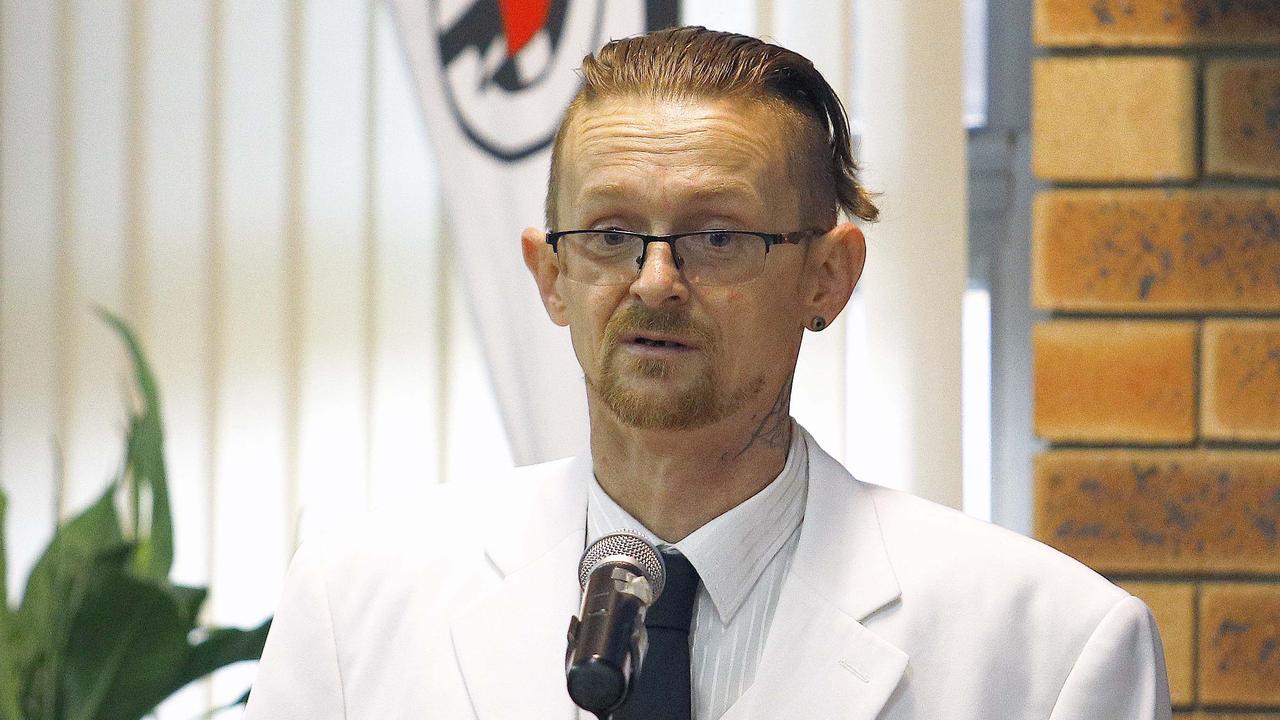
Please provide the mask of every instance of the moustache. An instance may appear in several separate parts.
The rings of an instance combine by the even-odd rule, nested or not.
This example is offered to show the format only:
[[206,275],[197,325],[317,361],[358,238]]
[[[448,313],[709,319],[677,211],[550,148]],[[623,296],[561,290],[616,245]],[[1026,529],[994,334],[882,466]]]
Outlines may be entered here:
[[686,312],[680,310],[656,309],[641,305],[630,305],[611,317],[605,327],[604,338],[606,348],[611,350],[617,347],[620,338],[630,335],[649,333],[674,335],[691,342],[704,349],[710,348],[715,338],[709,329],[693,321]]

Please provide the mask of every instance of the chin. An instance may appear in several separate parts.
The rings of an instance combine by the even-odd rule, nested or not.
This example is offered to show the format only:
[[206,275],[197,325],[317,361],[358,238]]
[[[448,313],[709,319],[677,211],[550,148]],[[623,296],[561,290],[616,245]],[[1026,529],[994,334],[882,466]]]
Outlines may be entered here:
[[637,429],[674,431],[693,430],[710,425],[724,417],[714,401],[687,395],[681,396],[672,402],[656,401],[651,397],[635,393],[612,393],[604,397],[604,404],[623,425]]
[[661,379],[623,379],[604,373],[599,384],[588,381],[588,385],[602,403],[622,425],[636,429],[674,431],[693,430],[709,426],[737,413],[751,399],[761,392],[765,384],[763,376],[731,392],[727,392],[712,374],[701,375],[681,388],[674,387],[675,383]]
[[637,429],[654,430],[691,430],[714,423],[725,415],[726,405],[713,373],[706,371],[688,379],[673,379],[670,365],[663,363],[643,363],[620,370],[615,366],[604,369],[595,380],[587,379],[588,388],[600,403],[623,425]]

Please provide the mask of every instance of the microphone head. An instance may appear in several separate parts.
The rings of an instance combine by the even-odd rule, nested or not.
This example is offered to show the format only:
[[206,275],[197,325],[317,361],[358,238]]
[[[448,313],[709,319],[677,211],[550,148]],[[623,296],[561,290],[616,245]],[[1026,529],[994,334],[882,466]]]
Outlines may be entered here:
[[660,596],[665,584],[665,564],[658,550],[642,536],[632,531],[625,530],[607,534],[599,538],[586,549],[580,561],[579,572],[580,585],[584,588],[591,573],[602,564],[612,562],[623,562],[633,566],[648,580],[655,600]]

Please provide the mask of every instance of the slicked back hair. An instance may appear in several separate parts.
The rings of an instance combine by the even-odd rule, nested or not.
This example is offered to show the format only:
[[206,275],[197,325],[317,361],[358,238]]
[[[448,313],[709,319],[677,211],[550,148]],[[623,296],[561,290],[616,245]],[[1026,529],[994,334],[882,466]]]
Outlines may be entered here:
[[562,146],[575,115],[594,102],[602,99],[633,97],[661,100],[718,99],[735,98],[778,106],[785,122],[793,123],[799,132],[790,133],[802,147],[790,148],[789,158],[808,188],[797,188],[802,204],[821,215],[833,218],[836,210],[869,221],[877,218],[878,210],[859,180],[847,117],[839,97],[809,60],[797,53],[753,37],[692,26],[655,31],[645,35],[615,40],[582,60],[583,85],[567,109],[554,141],[546,204],[546,227],[555,229]]

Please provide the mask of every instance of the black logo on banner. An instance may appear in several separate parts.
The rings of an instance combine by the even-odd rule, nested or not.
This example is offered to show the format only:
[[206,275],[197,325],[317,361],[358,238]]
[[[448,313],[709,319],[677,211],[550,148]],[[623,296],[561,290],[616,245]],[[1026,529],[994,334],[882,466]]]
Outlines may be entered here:
[[605,43],[611,36],[622,36],[675,25],[678,15],[678,0],[645,0],[645,28],[606,28],[609,0],[428,0],[430,22],[437,37],[445,97],[451,113],[471,141],[500,161],[518,161],[550,145],[561,114],[578,89],[580,80],[575,71],[584,55]]

